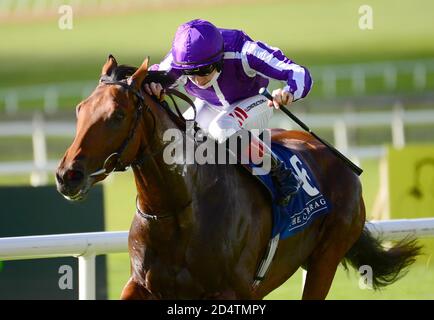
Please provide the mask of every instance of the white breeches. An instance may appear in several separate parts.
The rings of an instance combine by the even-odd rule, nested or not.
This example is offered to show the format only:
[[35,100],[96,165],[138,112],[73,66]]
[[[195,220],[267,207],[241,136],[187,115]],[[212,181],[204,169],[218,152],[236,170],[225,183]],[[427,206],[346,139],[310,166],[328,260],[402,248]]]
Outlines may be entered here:
[[[240,101],[231,105],[226,108],[213,106],[200,99],[195,99],[195,104],[197,111],[196,121],[201,129],[221,144],[236,132],[242,129],[250,130],[253,129],[266,129],[273,114],[273,108],[267,105],[267,100],[263,95],[258,95]],[[194,116],[194,112],[192,106],[183,114],[186,120],[192,120]]]

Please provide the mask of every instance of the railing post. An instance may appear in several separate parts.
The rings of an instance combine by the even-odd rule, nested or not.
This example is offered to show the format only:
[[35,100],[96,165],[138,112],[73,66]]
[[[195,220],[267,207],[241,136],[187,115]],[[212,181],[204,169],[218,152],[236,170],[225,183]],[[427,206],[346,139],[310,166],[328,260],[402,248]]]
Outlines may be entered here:
[[303,269],[302,270],[302,276],[301,291],[302,296],[303,294],[305,285],[307,276],[307,270]]
[[96,266],[95,262],[96,258],[95,254],[89,254],[78,257],[79,265],[79,300],[96,300],[96,275],[95,277],[96,271]]
[[392,140],[394,148],[400,149],[404,147],[405,145],[405,136],[404,115],[404,111],[401,103],[397,102],[394,107],[393,113],[392,128]]
[[42,115],[38,113],[35,113],[33,121],[33,133],[32,137],[33,147],[34,161],[34,165],[36,169],[31,175],[31,185],[35,186],[44,185],[48,183],[48,177],[46,169],[48,163],[47,156],[46,139],[44,129],[44,122]]
[[348,137],[347,126],[344,120],[340,119],[336,120],[333,127],[334,131],[334,139],[337,150],[338,148],[343,154],[347,154],[349,149]]

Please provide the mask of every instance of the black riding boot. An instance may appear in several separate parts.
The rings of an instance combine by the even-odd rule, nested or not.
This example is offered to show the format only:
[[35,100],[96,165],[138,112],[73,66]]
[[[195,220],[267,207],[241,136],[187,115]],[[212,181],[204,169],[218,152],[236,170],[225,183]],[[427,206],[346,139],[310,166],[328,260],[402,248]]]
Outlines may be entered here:
[[288,205],[293,195],[295,195],[299,190],[302,184],[302,182],[299,178],[293,171],[291,168],[287,168],[284,162],[283,162],[271,151],[271,174],[272,180],[279,194],[277,199],[277,203],[282,206]]
[[[292,169],[286,167],[285,163],[280,160],[274,153],[268,145],[264,143],[261,139],[257,137],[247,130],[246,131],[249,137],[249,142],[252,146],[253,141],[256,141],[256,145],[262,145],[265,152],[265,156],[269,155],[271,164],[270,173],[274,185],[277,190],[278,194],[277,203],[282,206],[286,206],[291,199],[292,195],[296,194],[303,182],[294,173]],[[238,163],[242,163],[240,157],[242,155],[238,154]],[[241,141],[242,140],[238,140],[240,150],[242,150]],[[227,148],[229,151],[231,149]]]

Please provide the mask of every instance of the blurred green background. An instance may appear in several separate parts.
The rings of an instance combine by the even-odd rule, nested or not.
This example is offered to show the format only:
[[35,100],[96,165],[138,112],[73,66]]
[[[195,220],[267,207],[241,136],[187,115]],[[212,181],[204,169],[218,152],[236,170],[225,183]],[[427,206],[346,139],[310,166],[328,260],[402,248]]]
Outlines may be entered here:
[[[405,110],[430,110],[433,104],[434,69],[430,72],[434,54],[434,2],[429,0],[400,1],[384,0],[373,0],[368,3],[373,9],[373,30],[359,29],[360,9],[364,2],[352,0],[268,1],[132,1],[131,9],[117,1],[109,1],[111,8],[92,7],[86,2],[61,2],[74,6],[80,4],[73,12],[73,30],[61,30],[58,25],[60,13],[49,13],[35,16],[24,9],[15,15],[6,15],[6,1],[0,4],[0,99],[0,123],[30,118],[35,110],[43,111],[44,96],[19,101],[19,112],[6,113],[8,92],[24,91],[31,87],[64,84],[87,81],[96,84],[101,68],[109,53],[113,54],[121,64],[139,65],[148,54],[156,64],[169,51],[174,33],[179,24],[195,18],[208,19],[219,27],[241,29],[254,38],[280,48],[293,60],[311,69],[315,84],[309,98],[292,109],[315,113],[348,111],[348,102],[359,101],[349,109],[356,112],[367,110],[392,110],[395,97],[405,100]],[[411,268],[408,277],[380,292],[359,289],[357,276],[353,271],[347,276],[343,270],[339,270],[328,299],[434,299],[434,270],[430,250]],[[386,84],[381,73],[368,79],[362,94],[353,91],[351,75],[336,81],[336,97],[324,97],[324,86],[328,85],[322,78],[321,68],[361,64],[361,69],[379,62],[401,65],[415,63],[429,66],[422,89],[415,87],[413,73],[398,73],[392,86]],[[134,211],[135,187],[130,172],[121,175],[117,174],[105,182],[106,230],[128,230]],[[32,140],[24,137],[0,137],[0,161],[32,160]],[[117,299],[129,275],[128,254],[109,255],[109,298]],[[365,170],[362,180],[369,215],[379,188],[378,159],[369,159],[360,161]],[[351,131],[352,139],[359,144],[391,144],[390,134],[387,128],[370,128]],[[46,118],[73,120],[75,106],[81,99],[80,94],[58,97],[57,113],[45,113]],[[301,290],[301,276],[298,272],[284,285],[269,295],[269,299],[299,299]],[[407,142],[432,142],[434,138],[433,124],[406,128]],[[50,137],[47,141],[49,159],[59,159],[72,138]],[[2,175],[0,184],[29,184],[29,175]],[[364,102],[365,95],[372,97],[390,97],[375,104]],[[332,130],[320,129],[316,132],[333,142]],[[428,247],[432,246],[432,240],[424,240]],[[32,6],[37,1],[28,1],[28,7]],[[339,97],[347,98],[344,103]]]

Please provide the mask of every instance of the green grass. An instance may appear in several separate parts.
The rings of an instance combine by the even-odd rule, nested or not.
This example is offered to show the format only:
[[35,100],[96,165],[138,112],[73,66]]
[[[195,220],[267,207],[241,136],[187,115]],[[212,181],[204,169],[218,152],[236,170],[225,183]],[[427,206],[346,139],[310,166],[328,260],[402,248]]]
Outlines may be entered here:
[[108,53],[114,53],[120,62],[138,65],[146,55],[151,55],[153,61],[157,62],[169,49],[175,31],[178,25],[190,19],[201,17],[212,21],[220,27],[244,29],[251,36],[283,49],[290,57],[304,65],[382,60],[388,60],[432,57],[434,52],[434,42],[428,40],[434,37],[434,22],[430,13],[434,11],[434,3],[429,0],[415,0],[411,4],[403,3],[399,5],[394,0],[374,0],[369,3],[374,11],[374,30],[362,31],[358,27],[360,0],[330,0],[325,6],[322,0],[302,1],[255,1],[248,5],[235,3],[217,6],[197,6],[143,10],[120,15],[91,17],[75,15],[73,30],[63,31],[58,28],[56,18],[37,22],[15,22],[3,23],[0,29],[1,46],[0,55],[0,87],[17,85],[85,79],[93,79],[98,76],[101,67]]

